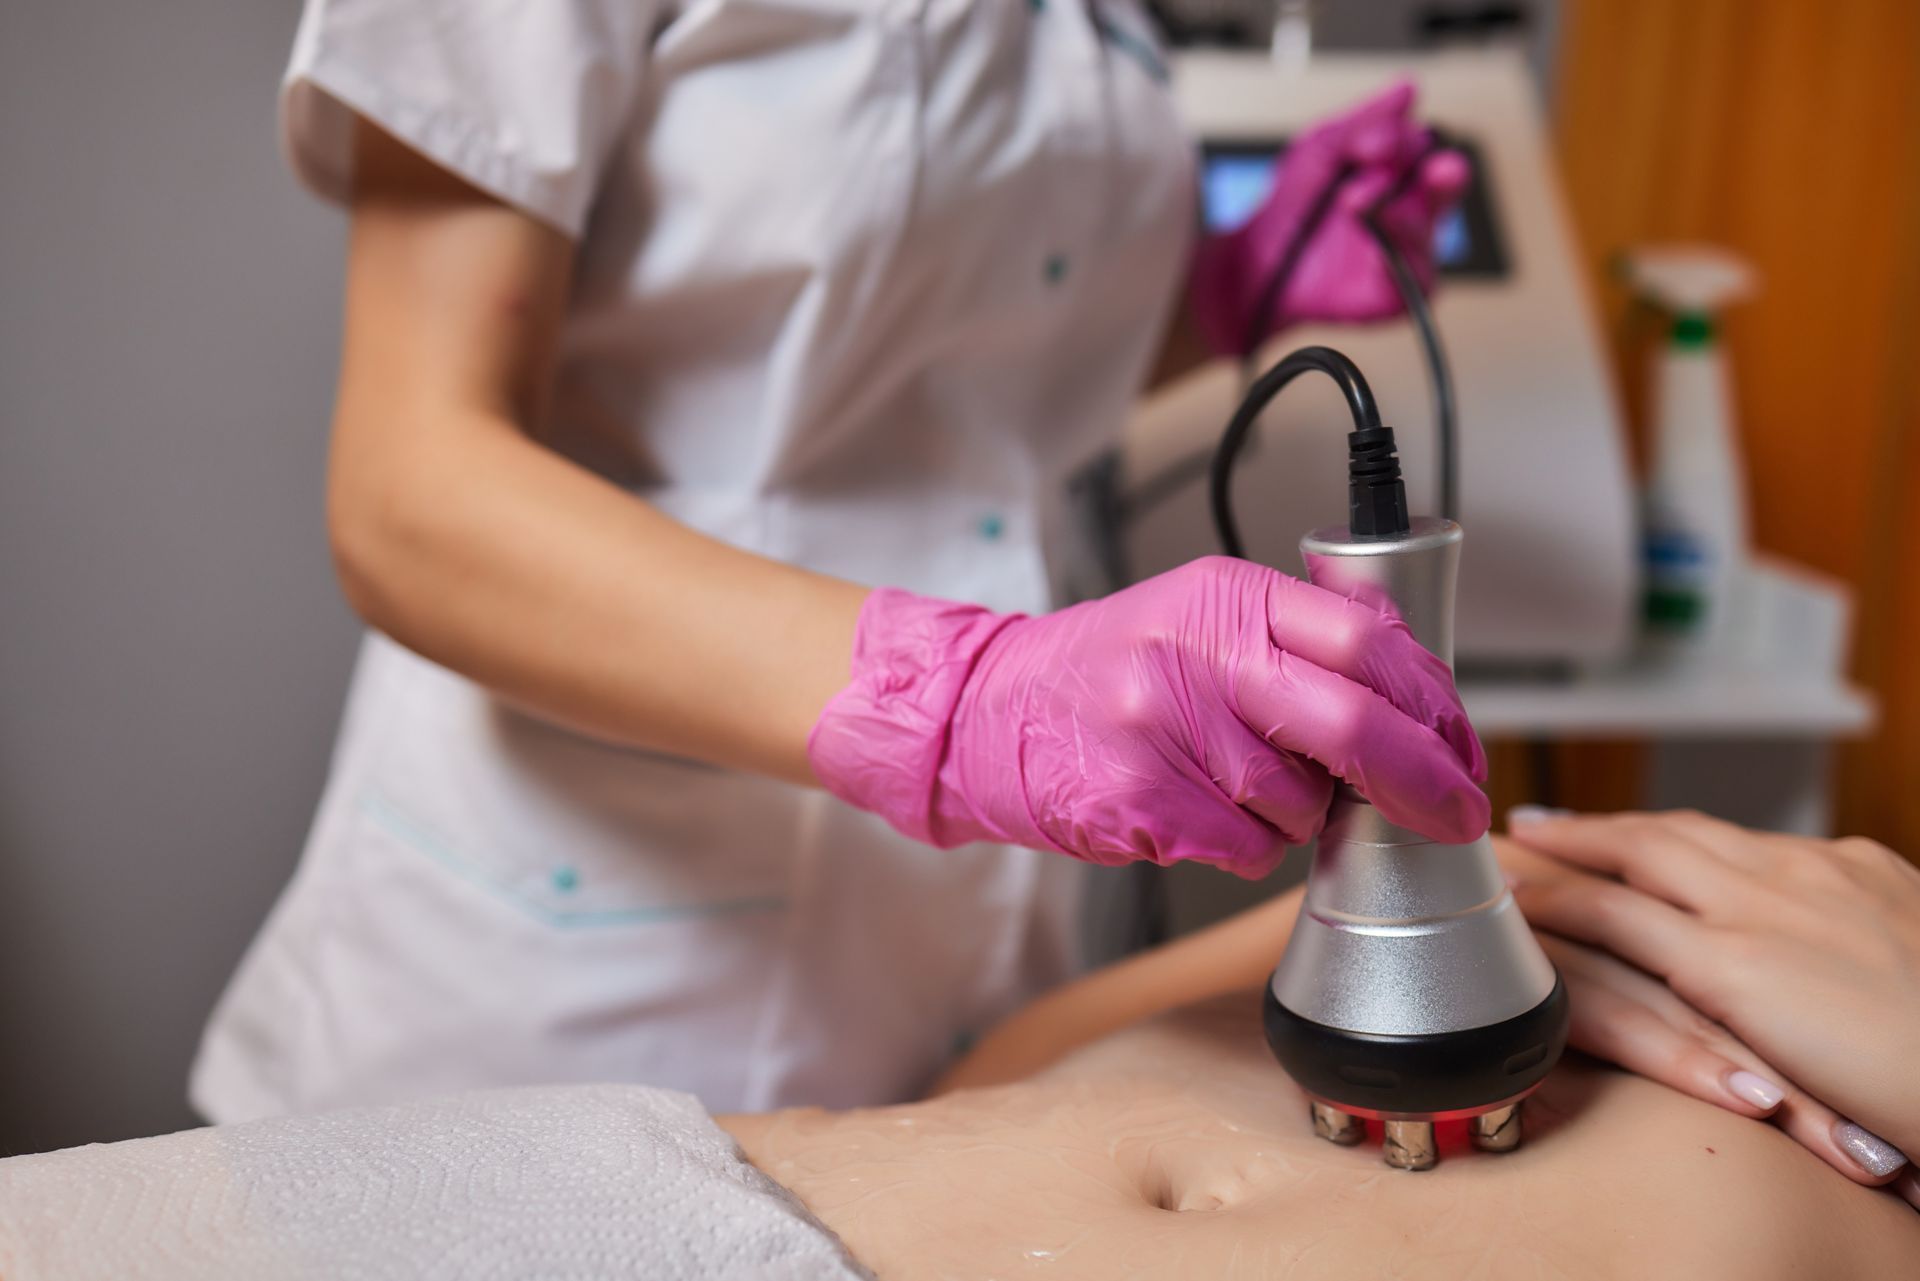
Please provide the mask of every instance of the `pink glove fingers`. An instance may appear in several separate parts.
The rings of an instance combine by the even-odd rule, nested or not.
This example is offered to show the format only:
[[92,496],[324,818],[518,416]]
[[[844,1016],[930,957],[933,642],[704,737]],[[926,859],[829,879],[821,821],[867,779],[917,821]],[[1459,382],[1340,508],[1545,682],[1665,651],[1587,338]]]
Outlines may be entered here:
[[1422,163],[1422,172],[1416,187],[1423,199],[1423,211],[1430,216],[1438,215],[1453,205],[1464,193],[1471,179],[1470,167],[1465,155],[1455,150],[1443,150],[1430,154]]
[[1302,845],[1318,834],[1333,793],[1334,779],[1321,764],[1309,758],[1280,750],[1238,717],[1218,724],[1209,735],[1207,758],[1211,780],[1226,799],[1260,818],[1278,840],[1291,845]]
[[1353,129],[1343,141],[1340,150],[1345,163],[1369,170],[1384,170],[1390,179],[1396,178],[1415,157],[1430,144],[1431,134],[1427,129],[1410,126],[1406,120],[1395,117]]
[[1269,631],[1275,646],[1377,692],[1408,718],[1435,729],[1477,782],[1485,780],[1487,767],[1484,752],[1459,703],[1449,668],[1436,656],[1419,644],[1401,621],[1369,605],[1314,587],[1306,581],[1275,573],[1269,599]]
[[[1435,152],[1420,163],[1419,174],[1380,209],[1377,218],[1384,232],[1399,247],[1423,282],[1431,282],[1430,242],[1438,217],[1460,199],[1469,177],[1464,156],[1454,151]],[[1369,187],[1361,213],[1369,209],[1394,188],[1397,179]],[[1355,182],[1349,189],[1357,191],[1362,184]]]
[[1416,96],[1415,85],[1409,80],[1402,79],[1394,83],[1343,115],[1324,121],[1301,134],[1297,143],[1318,143],[1327,139],[1340,139],[1371,130],[1380,125],[1404,125],[1410,115]]
[[[1265,203],[1243,227],[1204,239],[1195,252],[1189,283],[1189,312],[1200,334],[1220,354],[1243,355],[1255,324],[1274,331],[1302,321],[1371,321],[1398,315],[1403,304],[1388,268],[1362,221],[1383,197],[1382,224],[1406,258],[1424,288],[1432,282],[1431,239],[1437,218],[1465,187],[1464,158],[1419,160],[1431,147],[1432,132],[1412,120],[1413,87],[1403,81],[1344,114],[1301,133],[1285,153]],[[1261,315],[1260,306],[1274,272],[1330,184],[1344,180],[1334,208],[1305,247],[1270,316]],[[1410,164],[1421,168],[1403,192],[1398,187]]]
[[1405,716],[1376,692],[1291,654],[1279,655],[1279,677],[1264,687],[1250,686],[1242,691],[1243,708],[1258,731],[1277,747],[1309,755],[1366,796],[1389,820],[1439,840],[1457,843],[1474,839],[1488,830],[1491,804],[1449,745],[1433,730]]
[[[1397,163],[1393,168],[1375,168],[1354,177],[1342,188],[1337,201],[1337,208],[1356,219],[1368,214],[1396,185],[1400,177]],[[1419,189],[1417,181],[1393,203],[1400,204]]]
[[[1073,807],[1087,818],[1069,824],[1060,843],[1086,860],[1110,867],[1143,860],[1164,866],[1190,861],[1206,862],[1251,877],[1268,873],[1283,859],[1287,842],[1271,827],[1231,801],[1189,763],[1180,765],[1151,787],[1086,798],[1096,803]],[[1179,815],[1179,822],[1168,823],[1169,815]]]
[[1442,839],[1464,839],[1485,829],[1487,803],[1470,776],[1484,759],[1459,707],[1445,665],[1413,643],[1404,626],[1373,609],[1245,561],[1212,556],[1098,600],[1040,617],[1010,616],[890,590],[874,591],[859,616],[851,683],[828,704],[808,744],[815,773],[831,791],[920,839],[946,847],[978,839],[1017,843],[1096,861],[1208,862],[1245,875],[1261,875],[1322,824],[1336,774],[1360,788],[1394,821]]
[[[1228,252],[1217,255],[1216,268],[1223,273],[1219,286],[1245,292],[1238,287],[1247,279],[1263,283],[1276,269],[1291,246],[1314,201],[1302,201],[1274,211],[1273,217],[1242,229]],[[1332,150],[1311,152],[1300,156],[1290,155],[1283,163],[1288,169],[1287,182],[1317,192],[1339,178],[1346,165],[1342,157]]]

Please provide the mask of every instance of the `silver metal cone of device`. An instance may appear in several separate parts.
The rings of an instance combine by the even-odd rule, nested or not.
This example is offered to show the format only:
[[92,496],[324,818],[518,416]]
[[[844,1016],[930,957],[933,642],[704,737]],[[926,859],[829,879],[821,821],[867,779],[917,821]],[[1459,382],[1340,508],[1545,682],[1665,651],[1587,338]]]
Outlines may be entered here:
[[[1485,1027],[1521,1016],[1550,999],[1557,975],[1518,911],[1487,836],[1462,844],[1443,844],[1390,822],[1353,788],[1340,787],[1312,860],[1303,906],[1271,984],[1273,997],[1289,1012],[1322,1027],[1375,1036],[1423,1037]],[[1311,582],[1375,608],[1392,608],[1427,649],[1451,663],[1455,580],[1462,532],[1452,521],[1420,517],[1405,536],[1385,541],[1356,539],[1345,527],[1315,531],[1301,543]],[[1434,1162],[1430,1124],[1388,1122],[1389,1164],[1421,1170]],[[1481,1146],[1503,1151],[1518,1143],[1518,1120],[1506,1131],[1494,1120]]]
[[[1550,997],[1556,973],[1518,912],[1486,835],[1462,845],[1443,844],[1391,823],[1353,790],[1342,786],[1316,848],[1302,910],[1273,982],[1274,994],[1289,1011],[1324,1026],[1375,1035],[1432,1035],[1485,1026],[1524,1014]],[[1455,574],[1462,534],[1450,521],[1421,517],[1406,537],[1386,543],[1357,541],[1343,529],[1315,531],[1301,545],[1313,583],[1377,607],[1391,604],[1425,648],[1451,661]]]

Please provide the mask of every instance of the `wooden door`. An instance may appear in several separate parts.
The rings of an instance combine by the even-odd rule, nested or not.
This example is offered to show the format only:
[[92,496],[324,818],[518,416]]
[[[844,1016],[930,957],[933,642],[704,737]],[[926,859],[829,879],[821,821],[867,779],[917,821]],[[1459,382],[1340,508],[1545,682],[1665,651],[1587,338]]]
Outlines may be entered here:
[[[1623,244],[1661,240],[1705,240],[1730,246],[1758,266],[1762,293],[1727,316],[1757,545],[1836,576],[1854,587],[1858,622],[1854,673],[1882,702],[1880,730],[1843,753],[1837,827],[1871,836],[1920,860],[1920,416],[1920,5],[1908,0],[1567,0],[1555,112],[1559,159],[1583,249],[1605,305],[1623,388],[1637,424],[1643,355],[1624,334],[1625,297],[1609,278],[1607,258]],[[1598,809],[1629,802],[1630,748],[1557,748],[1569,806]]]

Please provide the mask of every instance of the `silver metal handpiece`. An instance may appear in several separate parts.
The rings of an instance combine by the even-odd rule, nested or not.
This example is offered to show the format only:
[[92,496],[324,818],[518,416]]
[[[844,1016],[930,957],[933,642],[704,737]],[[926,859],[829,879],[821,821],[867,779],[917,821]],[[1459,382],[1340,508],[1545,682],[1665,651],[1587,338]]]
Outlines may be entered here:
[[[1517,908],[1485,835],[1465,844],[1443,844],[1389,822],[1352,787],[1340,786],[1312,860],[1303,907],[1265,999],[1266,1032],[1278,1058],[1316,1104],[1315,1129],[1346,1135],[1336,1115],[1369,1116],[1389,1121],[1387,1161],[1402,1169],[1426,1169],[1436,1162],[1431,1120],[1487,1114],[1489,1121],[1471,1129],[1478,1148],[1509,1151],[1520,1137],[1517,1101],[1542,1079],[1565,1045],[1565,991]],[[1451,664],[1454,586],[1463,531],[1451,521],[1422,517],[1404,536],[1358,539],[1344,527],[1313,532],[1301,545],[1313,583],[1376,607],[1395,609],[1421,644]]]

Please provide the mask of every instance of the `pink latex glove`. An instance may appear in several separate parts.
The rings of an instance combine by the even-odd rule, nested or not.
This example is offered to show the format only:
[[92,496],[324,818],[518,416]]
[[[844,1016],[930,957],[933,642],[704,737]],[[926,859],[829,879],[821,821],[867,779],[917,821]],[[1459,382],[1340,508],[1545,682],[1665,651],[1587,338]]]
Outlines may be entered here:
[[1403,306],[1387,265],[1361,218],[1396,185],[1412,163],[1421,166],[1411,183],[1381,210],[1381,227],[1405,255],[1425,290],[1431,288],[1433,276],[1431,249],[1436,222],[1465,189],[1469,174],[1464,156],[1447,150],[1418,159],[1430,144],[1430,133],[1412,120],[1413,86],[1403,81],[1351,111],[1302,133],[1282,156],[1271,193],[1250,220],[1238,229],[1206,238],[1197,249],[1189,282],[1189,309],[1200,334],[1217,354],[1247,355],[1250,331],[1267,283],[1322,193],[1347,169],[1352,169],[1334,204],[1304,250],[1259,340],[1292,324],[1307,321],[1354,322],[1398,316]]
[[851,683],[827,705],[807,745],[816,775],[835,795],[884,817],[902,832],[941,847],[988,839],[1065,853],[1097,863],[1202,861],[1253,878],[1273,870],[1288,844],[1301,844],[1319,832],[1337,776],[1353,784],[1393,821],[1446,841],[1469,841],[1488,829],[1489,801],[1476,785],[1486,765],[1444,663],[1417,643],[1399,619],[1253,562],[1211,556],[1098,600],[1043,616],[1007,615],[891,589],[872,592],[857,622]]

